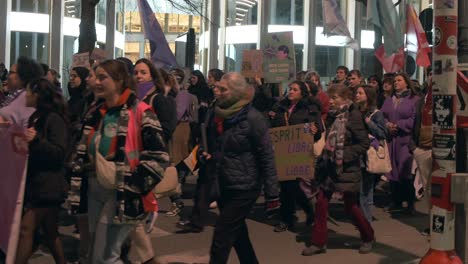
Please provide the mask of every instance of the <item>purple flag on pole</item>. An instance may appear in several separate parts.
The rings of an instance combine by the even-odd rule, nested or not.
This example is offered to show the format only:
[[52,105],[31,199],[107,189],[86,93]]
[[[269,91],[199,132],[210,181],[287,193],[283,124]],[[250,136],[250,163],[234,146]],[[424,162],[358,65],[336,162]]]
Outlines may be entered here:
[[147,1],[148,0],[139,0],[137,1],[142,22],[145,38],[149,40],[150,45],[151,59],[156,67],[169,69],[177,66],[176,58],[170,49],[162,29],[153,12]]

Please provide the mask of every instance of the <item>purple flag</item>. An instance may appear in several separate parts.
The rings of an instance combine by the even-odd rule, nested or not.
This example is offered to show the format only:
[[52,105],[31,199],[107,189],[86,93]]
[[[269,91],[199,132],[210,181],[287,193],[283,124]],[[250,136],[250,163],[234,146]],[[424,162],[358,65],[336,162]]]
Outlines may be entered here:
[[6,263],[12,263],[14,262],[17,245],[19,239],[19,235],[23,202],[24,190],[26,174],[26,165],[28,149],[28,143],[25,141],[23,128],[15,125],[8,128],[0,127],[0,143],[2,147],[0,149],[0,170],[2,173],[2,183],[0,187],[0,248],[6,255]]
[[177,66],[176,58],[170,49],[162,29],[153,12],[147,1],[148,0],[137,0],[138,5],[142,22],[145,38],[149,40],[150,45],[151,59],[156,67],[169,69]]

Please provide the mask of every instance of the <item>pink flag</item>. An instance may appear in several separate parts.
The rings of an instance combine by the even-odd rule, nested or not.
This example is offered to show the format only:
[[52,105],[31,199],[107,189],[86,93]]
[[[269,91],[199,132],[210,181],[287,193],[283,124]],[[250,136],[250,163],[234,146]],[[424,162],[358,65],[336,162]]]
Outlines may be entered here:
[[431,51],[425,32],[418,17],[416,12],[411,4],[407,4],[407,46],[408,50],[416,53],[416,64],[423,67],[428,67],[431,63],[429,56],[429,54]]
[[403,68],[404,64],[404,52],[403,47],[400,48],[397,53],[395,53],[389,56],[386,56],[385,53],[384,46],[382,45],[375,51],[375,55],[377,58],[381,63],[383,67],[386,72],[396,72]]

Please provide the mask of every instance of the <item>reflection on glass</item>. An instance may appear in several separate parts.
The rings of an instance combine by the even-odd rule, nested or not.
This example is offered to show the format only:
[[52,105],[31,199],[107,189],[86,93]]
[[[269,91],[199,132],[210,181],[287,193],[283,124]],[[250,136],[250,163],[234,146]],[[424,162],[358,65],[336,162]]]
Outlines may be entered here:
[[[48,14],[50,13],[50,0],[13,0],[12,3],[12,11],[23,12],[37,13]],[[0,0],[3,1],[7,1],[5,0]]]
[[11,61],[16,61],[19,56],[27,56],[32,58],[40,62],[48,63],[49,33],[22,32],[11,32],[11,48],[10,46]]
[[106,12],[107,14],[106,5],[106,1],[100,1],[97,6],[96,11],[96,23],[97,23],[101,24],[106,25]]
[[77,1],[69,0],[64,2],[64,13],[65,17],[80,18],[81,16],[81,1]]
[[226,54],[225,55],[225,68],[224,68],[226,72],[235,71],[241,72],[242,62],[242,58],[243,50],[249,50],[256,49],[256,44],[254,43],[250,43],[248,44],[235,44],[225,45]]
[[[276,0],[271,2],[271,9],[270,14],[271,20],[271,24],[284,25],[301,25],[304,23],[303,16],[303,10],[304,0]],[[320,1],[314,1],[317,2],[322,2]]]
[[257,11],[258,5],[256,0],[231,0],[227,2],[227,11],[226,24],[227,26],[244,25],[252,25],[257,24]]

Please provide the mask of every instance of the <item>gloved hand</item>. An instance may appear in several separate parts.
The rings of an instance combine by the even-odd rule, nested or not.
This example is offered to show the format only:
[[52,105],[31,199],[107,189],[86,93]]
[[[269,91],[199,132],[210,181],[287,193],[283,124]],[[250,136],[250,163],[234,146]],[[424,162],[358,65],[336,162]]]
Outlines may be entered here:
[[158,213],[156,212],[150,212],[146,220],[145,229],[146,233],[151,233],[154,227],[155,222],[158,216]]
[[376,138],[373,138],[370,143],[371,146],[375,148],[375,150],[379,150],[378,149],[380,145],[379,139],[378,141]]
[[278,212],[280,207],[280,202],[278,197],[269,197],[271,198],[267,198],[265,202],[265,213],[266,217],[270,219],[274,217]]
[[197,159],[201,164],[205,164],[207,161],[207,160],[211,159],[211,155],[204,150],[204,148],[200,146],[198,150],[197,151]]

